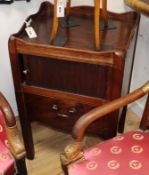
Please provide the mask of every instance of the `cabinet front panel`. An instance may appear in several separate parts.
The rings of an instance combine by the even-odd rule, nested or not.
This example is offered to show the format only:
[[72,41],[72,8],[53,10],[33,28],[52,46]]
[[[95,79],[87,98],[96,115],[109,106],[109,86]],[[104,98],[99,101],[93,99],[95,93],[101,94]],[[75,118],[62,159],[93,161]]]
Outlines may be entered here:
[[53,59],[31,56],[24,56],[23,60],[24,64],[24,69],[28,71],[26,75],[25,80],[26,84],[31,85],[47,88],[64,91],[67,92],[71,92],[84,95],[97,97],[106,99],[110,99],[112,87],[113,73],[113,68],[106,66],[100,65],[96,65],[77,62],[65,61]]
[[[54,97],[46,97],[37,95],[29,94],[25,94],[25,102],[28,116],[31,121],[39,121],[54,128],[65,131],[70,132],[72,131],[72,128],[79,117],[80,117],[87,112],[96,107],[97,107],[97,104],[86,103],[82,103],[81,101],[66,99],[57,98],[53,96]],[[118,115],[113,115],[111,114],[104,118],[96,121],[91,125],[90,125],[88,129],[88,133],[97,134],[103,137],[107,137],[108,138],[114,136],[116,133],[117,125],[117,121]],[[111,126],[112,122],[113,124],[111,128]]]

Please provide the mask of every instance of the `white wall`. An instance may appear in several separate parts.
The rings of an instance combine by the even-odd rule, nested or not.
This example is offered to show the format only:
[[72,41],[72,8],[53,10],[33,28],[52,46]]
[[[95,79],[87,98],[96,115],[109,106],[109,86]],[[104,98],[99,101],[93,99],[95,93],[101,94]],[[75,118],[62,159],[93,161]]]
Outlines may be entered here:
[[14,3],[10,5],[0,5],[0,91],[2,91],[10,103],[16,115],[18,114],[17,109],[15,97],[11,71],[10,63],[9,59],[8,48],[8,39],[10,35],[18,31],[18,30],[22,25],[27,16],[31,14],[36,12],[38,10],[40,2],[42,2],[42,0],[32,0],[32,2],[30,3],[25,2],[27,1],[20,1]]
[[[140,27],[139,31],[138,40],[136,51],[134,66],[132,78],[131,85],[131,90],[135,89],[141,85],[146,81],[149,81],[149,29],[149,18],[145,17],[146,16],[141,16]],[[137,111],[137,113],[140,117],[142,114],[142,110],[146,100],[146,98],[143,98],[136,103],[138,104],[133,105],[132,108],[135,111]]]
[[[23,23],[27,16],[36,12],[39,8],[40,4],[44,0],[30,0],[32,1],[28,3],[24,1],[16,2],[10,5],[0,5],[0,91],[2,91],[10,103],[16,115],[18,114],[17,109],[15,97],[10,64],[7,43],[8,45],[8,39],[10,35],[18,31]],[[148,55],[149,41],[149,30],[147,30],[149,27],[149,21],[146,17],[142,17],[141,22],[138,42],[136,55],[133,74],[131,89],[137,88],[138,86],[142,84],[149,79],[149,59]],[[124,5],[123,0],[108,0],[108,9],[111,11],[119,12],[123,12],[130,9]],[[80,4],[89,5],[93,5],[93,0],[86,0],[82,1],[78,0],[72,0],[73,5],[82,5]],[[138,105],[142,107],[142,102]]]

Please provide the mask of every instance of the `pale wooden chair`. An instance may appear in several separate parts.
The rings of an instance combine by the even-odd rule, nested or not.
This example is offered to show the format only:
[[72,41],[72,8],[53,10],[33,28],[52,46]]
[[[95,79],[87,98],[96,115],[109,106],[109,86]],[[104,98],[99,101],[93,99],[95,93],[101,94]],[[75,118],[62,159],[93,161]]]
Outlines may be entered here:
[[139,12],[147,16],[149,16],[149,0],[124,0],[127,5]]
[[[100,20],[100,0],[94,0],[95,7],[94,14],[94,24],[95,42],[95,46],[96,50],[100,50]],[[53,44],[54,41],[58,31],[59,23],[59,18],[57,16],[57,8],[58,0],[54,0],[54,9],[53,22],[51,34],[49,42],[51,43],[49,44]],[[106,26],[108,22],[107,5],[107,0],[102,0],[102,16],[104,20],[105,26]],[[70,20],[69,19],[71,11],[71,0],[67,0],[66,13],[66,20]]]

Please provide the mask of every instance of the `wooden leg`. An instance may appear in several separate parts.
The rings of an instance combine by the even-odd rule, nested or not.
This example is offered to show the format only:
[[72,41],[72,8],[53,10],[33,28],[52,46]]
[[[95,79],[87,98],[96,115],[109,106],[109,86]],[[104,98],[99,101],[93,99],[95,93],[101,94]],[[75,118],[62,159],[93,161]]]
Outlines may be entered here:
[[34,153],[35,155],[34,146],[32,132],[31,123],[24,104],[24,97],[20,92],[16,92],[17,102],[19,111],[20,119],[21,126],[23,138],[27,158],[31,160],[34,159]]
[[66,20],[68,21],[70,16],[71,8],[71,0],[67,0],[66,11]]
[[125,123],[127,108],[127,106],[124,106],[124,107],[121,114],[119,122],[118,132],[121,133],[125,132],[124,131]]
[[[34,158],[35,153],[33,140],[32,131],[31,124],[29,120],[25,111],[25,106],[23,111],[23,108],[21,108],[20,113],[20,120],[22,131],[23,139],[26,152],[26,157],[31,160],[35,159]],[[20,102],[22,99],[23,98],[20,98]],[[19,94],[18,97],[19,99]]]
[[18,171],[17,175],[27,175],[28,174],[27,171],[25,160],[25,158],[18,160],[16,160],[16,164]]
[[70,175],[68,174],[68,170],[67,166],[66,166],[61,163],[61,167],[64,173],[64,175]]
[[33,140],[31,128],[27,128],[29,127],[27,126],[23,129],[22,127],[22,133],[24,141],[25,148],[26,152],[26,156],[29,160],[33,160],[35,155],[34,145]]
[[95,0],[95,4],[94,17],[94,24],[95,38],[95,44],[96,50],[100,50],[100,29],[99,31],[100,27],[100,0]]
[[53,44],[55,38],[58,30],[59,24],[59,20],[57,16],[57,6],[58,0],[54,0],[54,9],[53,22],[51,34],[49,42],[51,43],[49,44]]
[[102,16],[104,20],[105,26],[109,25],[108,24],[108,20],[107,9],[107,0],[102,0]]
[[[31,160],[35,159],[34,158],[35,153],[33,139],[32,133],[31,124],[28,118],[27,119],[27,114],[21,113],[23,111],[20,111],[20,117],[21,115],[20,120],[22,131],[23,139],[26,152],[26,157]],[[20,109],[23,110],[23,109],[24,108]]]

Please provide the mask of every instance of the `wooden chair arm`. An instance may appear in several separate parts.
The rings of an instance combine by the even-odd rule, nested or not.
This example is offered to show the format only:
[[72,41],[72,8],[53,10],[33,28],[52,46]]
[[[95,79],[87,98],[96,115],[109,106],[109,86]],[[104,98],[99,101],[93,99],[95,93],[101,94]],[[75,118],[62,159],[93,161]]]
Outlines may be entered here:
[[116,110],[132,102],[148,93],[149,93],[149,83],[148,81],[145,85],[129,94],[125,96],[108,103],[102,106],[96,108],[85,114],[81,117],[79,119],[76,123],[74,127],[73,126],[73,131],[72,135],[75,141],[75,143],[67,146],[65,149],[63,154],[61,154],[61,160],[63,165],[66,165],[74,161],[75,161],[81,157],[83,148],[82,149],[84,134],[88,126],[93,122],[98,119],[103,117],[107,114]]
[[149,16],[149,0],[124,0],[125,3],[132,8],[144,14],[145,15]]
[[148,81],[145,85],[129,94],[125,96],[108,103],[102,106],[96,108],[85,114],[81,117],[79,119],[76,123],[73,129],[73,138],[78,142],[82,142],[84,135],[84,133],[87,127],[96,120],[103,117],[107,114],[116,110],[134,101],[139,98],[140,98],[146,94],[149,93],[149,83]]
[[4,116],[5,124],[6,124],[5,126],[8,140],[9,144],[9,148],[12,153],[16,159],[20,159],[25,156],[25,152],[24,145],[23,145],[21,140],[20,137],[19,132],[17,127],[16,122],[13,111],[12,110],[9,104],[6,99],[0,91],[0,109],[4,115],[2,116]]
[[6,127],[7,136],[9,144],[9,148],[11,152],[16,159],[23,159],[21,158],[25,157],[25,149],[23,144],[20,138],[20,135],[16,124],[15,126],[11,127]]
[[9,104],[6,99],[0,91],[0,108],[4,115],[4,119],[6,123],[7,126],[11,127],[16,125],[16,120],[15,120],[13,112]]

